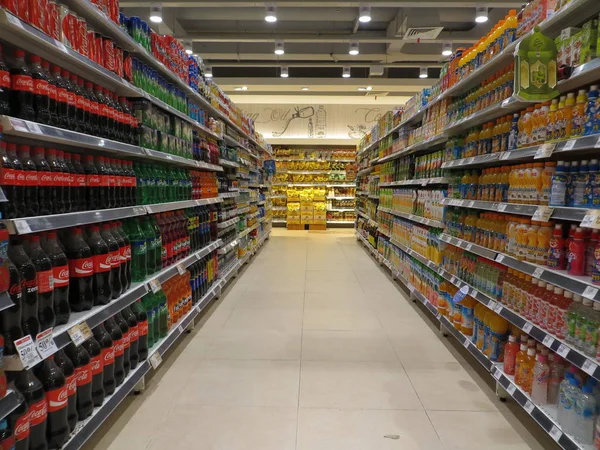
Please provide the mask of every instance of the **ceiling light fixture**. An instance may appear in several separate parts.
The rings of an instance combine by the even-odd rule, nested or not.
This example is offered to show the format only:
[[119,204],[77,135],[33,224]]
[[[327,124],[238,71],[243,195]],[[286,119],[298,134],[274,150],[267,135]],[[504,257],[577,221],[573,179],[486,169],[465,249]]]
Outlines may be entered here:
[[359,11],[359,21],[363,23],[366,23],[371,21],[371,10],[370,6],[360,6]]
[[240,91],[243,89],[241,87],[237,87],[233,89],[236,91]]
[[275,4],[271,5],[266,6],[265,21],[271,23],[277,22],[277,17],[276,12],[277,14],[277,8]]
[[420,68],[419,78],[423,79],[428,78],[428,71],[427,67],[423,66]]
[[150,8],[150,21],[156,23],[161,23],[162,21],[162,5],[159,3],[154,3]]
[[186,54],[191,55],[193,54],[192,42],[187,42],[183,45],[185,46],[185,50]]
[[350,67],[348,66],[344,66],[343,69],[342,77],[345,78],[350,78],[351,76]]
[[288,78],[289,76],[289,71],[287,66],[282,66],[281,68],[280,77],[284,78]]
[[274,53],[277,55],[282,55],[285,53],[284,49],[284,45],[283,41],[276,41],[275,44],[275,48]]
[[308,91],[309,89],[309,87],[302,87],[301,90],[304,91]]
[[488,8],[484,6],[481,6],[476,8],[476,14],[475,21],[478,23],[484,23],[488,21]]
[[359,46],[358,42],[351,42],[350,44],[349,53],[350,55],[355,56],[359,54]]
[[442,55],[445,56],[450,56],[452,53],[452,43],[450,42],[445,42],[443,45],[442,51]]
[[359,87],[358,90],[361,91],[371,91],[373,89],[372,86],[368,86],[366,87]]
[[212,67],[210,66],[205,66],[204,74],[206,78],[212,78],[213,76]]

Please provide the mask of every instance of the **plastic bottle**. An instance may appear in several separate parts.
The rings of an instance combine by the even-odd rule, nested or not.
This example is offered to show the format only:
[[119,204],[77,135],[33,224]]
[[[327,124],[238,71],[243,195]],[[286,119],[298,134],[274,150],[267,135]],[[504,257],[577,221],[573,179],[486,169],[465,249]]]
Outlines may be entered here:
[[577,321],[582,307],[582,297],[576,293],[573,297],[573,301],[569,307],[567,313],[567,334],[565,340],[570,344],[575,344],[576,340]]
[[535,347],[533,348],[527,348],[527,355],[524,361],[520,365],[520,371],[521,373],[520,378],[521,384],[520,386],[523,390],[531,395],[532,390],[533,374],[533,368],[535,364],[535,359],[536,351]]
[[593,302],[593,310],[586,315],[586,319],[585,330],[586,328],[585,340],[583,350],[585,354],[591,357],[596,357],[598,345],[598,332],[600,325],[600,303],[596,302]]
[[564,367],[562,364],[562,358],[558,355],[550,352],[549,359],[549,373],[548,392],[547,397],[548,403],[553,405],[557,404],[558,399],[559,395],[560,384],[564,377]]
[[558,161],[557,163],[555,172],[552,178],[549,204],[552,206],[566,206],[566,202],[567,188],[568,179],[567,174],[565,170],[565,165],[564,161]]
[[572,114],[573,114],[572,121],[571,133],[570,137],[579,137],[583,135],[585,131],[586,114],[585,112],[588,101],[587,94],[585,89],[580,89],[576,98],[576,103],[573,109]]
[[566,206],[574,206],[575,192],[575,184],[577,180],[579,173],[579,161],[572,161],[570,164],[567,176]]
[[522,385],[522,377],[521,366],[527,357],[527,351],[528,349],[526,341],[522,337],[520,341],[520,347],[519,351],[516,356],[515,361],[515,369],[514,367],[515,375],[515,383],[520,386]]
[[572,135],[572,131],[574,111],[576,102],[575,93],[568,93],[565,101],[565,105],[563,113],[564,115],[564,124],[565,122],[564,131],[562,134],[561,138],[570,138]]
[[590,177],[588,165],[588,160],[582,160],[579,167],[579,171],[573,179],[573,200],[572,205],[575,207],[585,207],[586,203],[586,186],[588,186]]
[[578,391],[579,391],[578,382],[570,372],[567,372],[563,381],[561,382],[559,392],[558,413],[557,418],[558,422],[561,427],[563,432],[571,434],[574,430],[575,414],[574,409]]
[[586,247],[584,239],[585,235],[583,228],[577,226],[574,238],[569,242],[568,257],[568,273],[572,275],[583,276],[585,272],[585,253]]
[[533,368],[531,392],[531,397],[533,402],[539,405],[544,405],[548,403],[548,393],[549,375],[550,369],[547,360],[547,356],[541,353],[536,355],[536,361]]
[[597,415],[597,407],[596,400],[593,394],[593,385],[587,382],[578,393],[575,402],[575,417],[574,426],[572,431],[575,437],[583,444],[590,445],[593,443],[594,435],[594,427]]
[[504,358],[504,370],[506,374],[511,375],[515,375],[516,358],[519,351],[519,345],[516,341],[516,337],[514,335],[510,335],[507,343],[505,347]]
[[598,85],[591,85],[587,97],[587,102],[585,114],[585,120],[584,135],[590,135],[598,133],[598,131],[595,126],[596,124],[596,119],[598,111],[597,107],[599,96]]
[[553,99],[549,108],[547,124],[546,129],[546,141],[550,141],[554,139],[555,131],[557,124],[558,99]]
[[574,345],[579,349],[583,351],[585,350],[587,330],[587,326],[588,318],[593,312],[592,306],[593,302],[591,299],[583,298],[581,307],[578,313],[578,317],[576,323],[576,339]]
[[588,168],[588,174],[585,187],[584,188],[584,206],[589,208],[594,207],[594,193],[597,188],[597,184],[600,180],[598,180],[598,176],[599,168],[598,159],[591,159]]
[[558,107],[555,118],[555,123],[553,135],[552,139],[555,140],[563,139],[565,136],[565,128],[566,124],[565,117],[565,108],[566,96],[561,96],[558,103]]
[[553,269],[559,270],[563,270],[565,267],[565,241],[563,237],[563,230],[561,224],[556,224],[550,241],[550,250],[548,254],[548,261],[547,266]]

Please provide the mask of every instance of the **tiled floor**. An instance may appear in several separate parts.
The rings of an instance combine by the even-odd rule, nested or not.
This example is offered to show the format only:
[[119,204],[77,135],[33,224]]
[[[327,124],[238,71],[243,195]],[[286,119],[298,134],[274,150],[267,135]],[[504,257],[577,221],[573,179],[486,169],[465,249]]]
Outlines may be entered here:
[[495,397],[489,374],[481,373],[474,360],[453,342],[440,336],[425,312],[408,300],[358,244],[352,232],[290,232],[275,228],[271,239],[189,337],[182,341],[149,381],[147,389],[141,396],[129,397],[86,448],[118,450],[157,449],[244,450],[377,450],[494,449],[510,450],[555,448],[553,444],[516,405],[503,404]]

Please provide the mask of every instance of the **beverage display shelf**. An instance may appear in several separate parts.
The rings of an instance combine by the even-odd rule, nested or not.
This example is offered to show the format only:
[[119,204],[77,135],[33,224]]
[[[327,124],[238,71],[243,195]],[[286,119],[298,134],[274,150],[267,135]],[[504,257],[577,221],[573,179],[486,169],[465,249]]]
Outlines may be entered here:
[[374,169],[374,167],[367,167],[367,168],[359,170],[356,175],[358,176],[362,176],[370,174]]
[[8,389],[5,395],[0,400],[0,420],[5,418],[7,416],[21,404],[19,397],[12,389]]
[[353,224],[356,222],[353,220],[331,220],[327,219],[326,222],[326,223],[331,224]]
[[378,227],[378,222],[375,220],[369,217],[369,215],[362,211],[358,210],[356,212],[358,216],[360,216],[367,220],[370,224],[376,227]]
[[375,158],[371,160],[370,159],[369,164],[372,166],[374,166],[378,164],[380,160],[380,158]]
[[[513,203],[493,202],[489,201],[469,200],[444,198],[441,203],[446,206],[454,206],[491,211],[528,216],[533,216],[540,205],[533,205]],[[584,217],[590,210],[585,208],[569,207],[549,207],[553,209],[551,217],[553,219],[566,220],[578,222],[582,221]]]
[[271,209],[276,210],[287,210],[287,206],[275,206]]
[[349,207],[347,208],[339,208],[331,207],[333,208],[328,208],[327,211],[345,212],[354,211],[354,208]]
[[90,311],[72,312],[68,323],[54,328],[53,333],[54,342],[59,350],[71,342],[68,331],[85,321],[91,330],[92,329],[118,312],[146,294],[151,291],[150,284],[155,280],[162,284],[179,273],[180,267],[186,268],[214,250],[219,248],[222,241],[218,239],[174,264],[158,272],[147,278],[144,282],[136,283],[132,283],[131,288],[118,298],[105,305],[93,307]]
[[456,328],[446,316],[442,316],[434,305],[422,294],[414,288],[411,283],[386,260],[383,256],[378,254],[362,236],[358,235],[367,246],[377,261],[386,266],[391,271],[393,276],[406,286],[414,297],[422,303],[440,323],[447,332],[458,340],[464,347],[495,379],[510,396],[565,450],[592,450],[591,446],[579,444],[574,438],[564,433],[558,424],[556,418],[556,408],[548,405],[542,406],[535,405],[531,400],[530,396],[521,390],[512,377],[505,374],[502,369],[502,364],[491,361],[477,346],[473,344],[470,337],[465,335]]
[[418,179],[412,179],[388,182],[379,183],[379,187],[388,187],[409,186],[413,185],[422,186],[437,184],[448,184],[448,179],[444,177],[432,177],[434,178]]
[[370,252],[376,259],[377,259],[381,258],[378,252],[370,243],[367,238],[365,238],[358,230],[356,233],[357,238],[365,245]]
[[153,204],[144,206],[147,212],[147,213],[151,214],[180,209],[184,209],[199,206],[204,206],[219,203],[223,201],[223,199],[219,197],[212,197],[208,198],[193,200],[187,200],[174,202]]
[[440,221],[435,220],[426,218],[416,215],[399,211],[396,211],[392,209],[380,207],[379,206],[378,210],[406,219],[410,221],[419,223],[428,226],[439,228],[443,228],[444,224]]
[[219,229],[223,229],[236,224],[239,220],[239,218],[237,216],[233,218],[217,224],[217,228]]
[[300,170],[288,170],[284,172],[280,172],[278,173],[299,174],[321,174],[340,173],[345,173],[345,170],[308,170],[304,171]]
[[437,267],[435,270],[445,279],[457,287],[462,288],[466,286],[469,290],[469,295],[476,300],[491,309],[514,325],[564,358],[596,379],[600,379],[600,370],[597,360],[586,355],[581,351],[565,341],[548,332],[505,305],[492,298],[487,294],[480,291],[457,276],[454,275],[441,268]]
[[219,160],[219,164],[224,167],[239,168],[240,166],[241,165],[235,162],[220,158]]
[[50,143],[63,145],[79,150],[83,148],[109,153],[121,157],[130,157],[138,159],[153,160],[200,170],[223,171],[220,166],[215,165],[141,147],[60,128],[35,122],[2,115],[0,121],[4,134],[30,140],[39,141],[42,146]]
[[239,243],[237,239],[234,239],[233,241],[227,244],[220,247],[217,254],[221,255],[229,253],[232,250],[237,247]]
[[389,238],[391,238],[391,233],[384,229],[383,227],[379,226],[377,231],[381,234]]
[[379,195],[371,194],[367,194],[367,197],[370,199],[374,200],[379,201]]
[[258,222],[253,225],[240,232],[238,235],[239,240],[240,239],[244,237],[250,233],[251,232],[258,228],[259,224],[259,222]]
[[448,139],[444,132],[439,134],[432,137],[406,147],[405,148],[386,156],[376,160],[376,164],[382,164],[410,154],[413,154],[425,150],[433,150],[441,144],[445,143]]
[[589,152],[591,155],[594,150],[600,149],[600,133],[595,135],[583,136],[557,142],[551,142],[544,144],[509,151],[483,155],[444,162],[441,168],[457,168],[461,169],[466,168],[479,167],[483,166],[488,167],[499,165],[504,165],[506,161],[514,162],[533,159],[540,148],[544,145],[548,145],[555,146],[552,155],[560,154],[559,158],[563,158],[562,154],[566,153],[570,156],[571,153],[576,154]]
[[238,208],[238,214],[245,214],[249,212],[250,208],[249,205],[248,207]]
[[504,253],[492,250],[470,242],[442,233],[440,239],[445,242],[478,255],[497,262],[538,279],[580,295],[591,300],[600,301],[600,286],[594,285],[591,281],[591,277],[569,275],[566,270],[555,270],[529,262],[520,260]]
[[235,198],[239,196],[240,195],[239,192],[235,191],[236,192],[229,192],[219,193],[218,197],[224,199],[227,198]]
[[284,219],[274,219],[272,223],[275,224],[285,224],[288,222]]
[[330,162],[349,163],[353,163],[356,161],[353,159],[314,159],[306,158],[308,159],[289,158],[285,158],[275,157],[276,161],[281,162]]
[[503,101],[496,103],[471,114],[448,125],[444,128],[444,132],[449,136],[453,136],[461,132],[465,131],[474,126],[481,125],[485,123],[521,110],[527,107],[529,103],[521,101],[515,97],[511,96]]
[[325,198],[329,199],[342,200],[346,200],[355,199],[355,197],[353,196],[329,196]]
[[111,396],[106,397],[102,406],[95,408],[91,416],[77,424],[69,440],[61,449],[66,450],[80,450],[90,438],[134,389],[143,378],[151,369],[150,359],[156,352],[163,357],[172,346],[185,332],[195,319],[214,298],[219,297],[223,286],[222,280],[215,280],[210,289],[191,310],[176,323],[172,325],[167,335],[149,350],[148,358],[140,363],[137,368],[130,372],[123,382]]

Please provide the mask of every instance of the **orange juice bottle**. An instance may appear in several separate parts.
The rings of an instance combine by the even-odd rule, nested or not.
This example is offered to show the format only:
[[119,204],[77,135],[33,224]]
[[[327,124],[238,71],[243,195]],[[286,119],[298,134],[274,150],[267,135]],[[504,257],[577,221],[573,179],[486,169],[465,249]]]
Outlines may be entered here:
[[530,204],[532,203],[533,193],[534,188],[533,185],[532,173],[533,163],[527,163],[524,168],[523,177],[523,203]]
[[536,251],[538,246],[538,233],[540,226],[540,222],[531,220],[531,224],[527,230],[527,241],[526,256],[525,260],[532,263],[536,263],[537,257],[536,259],[537,253]]
[[542,105],[540,104],[535,104],[533,112],[531,114],[531,131],[530,144],[535,145],[538,140],[538,131],[541,126],[540,113]]
[[574,93],[568,93],[563,113],[564,115],[564,121],[565,125],[564,130],[564,134],[561,138],[567,138],[567,139],[571,137],[572,130],[572,126],[574,110],[576,101]]
[[566,96],[560,96],[558,103],[557,110],[555,118],[555,124],[553,130],[553,135],[552,139],[555,140],[564,139],[566,130],[565,129],[566,125],[565,116],[565,110]]
[[526,165],[522,164],[518,166],[517,177],[516,203],[524,203],[525,199],[525,173]]
[[548,253],[550,249],[550,241],[552,237],[554,226],[552,222],[541,222],[537,234],[538,234],[537,241],[538,242],[537,247],[536,264],[543,266],[546,266],[548,257]]
[[542,171],[541,176],[541,194],[539,198],[539,205],[548,205],[549,203],[552,184],[552,178],[556,170],[557,162],[546,162]]
[[577,137],[582,136],[585,130],[586,114],[586,107],[588,102],[587,97],[587,93],[585,89],[580,89],[576,98],[576,103],[573,111],[571,137]]
[[523,115],[519,118],[519,147],[526,147],[532,145],[533,140],[532,131],[533,127],[532,124],[532,115],[534,111],[534,107],[528,107]]
[[510,167],[506,166],[506,167],[499,168],[498,181],[496,185],[495,197],[494,201],[499,202],[508,202],[509,181]]
[[517,11],[514,9],[510,10],[508,15],[505,19],[506,28],[504,44],[506,46],[516,40],[517,34],[518,22],[517,15]]
[[542,143],[546,142],[547,138],[547,129],[549,117],[549,113],[551,104],[550,100],[546,102],[542,103],[539,113],[539,125],[537,131],[537,142],[541,144]]
[[504,347],[508,338],[509,325],[508,321],[496,313],[492,312],[489,322],[490,333],[489,334],[489,344],[487,354],[491,361],[498,362],[502,362],[504,357]]
[[520,348],[515,360],[515,383],[520,386],[521,384],[521,364],[526,360],[527,356],[528,347],[527,346],[527,340],[521,337],[520,344]]
[[526,259],[527,239],[527,232],[530,224],[530,220],[525,218],[518,218],[518,224],[516,230],[517,234],[516,237],[516,248],[517,252],[516,254],[516,258],[522,261]]
[[521,383],[520,387],[527,393],[531,394],[532,385],[533,377],[533,369],[535,362],[536,348],[528,348],[527,355],[525,359],[520,365],[520,379]]
[[558,99],[552,99],[549,109],[546,130],[546,141],[550,141],[555,139],[555,131],[557,123]]
[[440,284],[438,288],[440,293],[437,308],[441,315],[447,316],[448,312],[448,298],[450,294],[449,292],[450,283],[444,279]]
[[543,188],[542,173],[544,169],[544,163],[533,163],[531,169],[531,187],[530,202],[537,205],[541,204],[542,192]]
[[508,239],[507,246],[505,250],[506,253],[514,257],[516,254],[517,230],[518,223],[515,217],[511,216],[508,223]]

